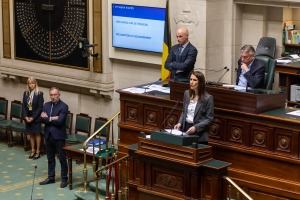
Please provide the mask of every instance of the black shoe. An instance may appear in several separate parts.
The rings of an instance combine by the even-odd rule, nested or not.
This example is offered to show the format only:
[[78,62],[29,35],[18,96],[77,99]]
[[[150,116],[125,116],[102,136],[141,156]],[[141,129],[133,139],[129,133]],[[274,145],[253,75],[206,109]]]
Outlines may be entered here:
[[33,152],[31,152],[30,157],[29,155],[28,159],[32,159],[35,155],[35,151]]
[[68,181],[62,181],[60,185],[60,188],[64,188],[68,185]]
[[34,155],[33,160],[35,160],[40,158],[40,153],[38,153],[34,154],[39,156],[35,156]]
[[47,179],[41,182],[39,182],[39,185],[44,185],[48,184],[55,183],[55,181],[56,180],[52,179],[47,178]]

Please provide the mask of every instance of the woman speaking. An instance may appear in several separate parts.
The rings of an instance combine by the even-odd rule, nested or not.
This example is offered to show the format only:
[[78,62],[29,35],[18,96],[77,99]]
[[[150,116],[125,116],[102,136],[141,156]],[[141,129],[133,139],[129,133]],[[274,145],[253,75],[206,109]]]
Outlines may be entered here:
[[179,123],[174,126],[174,129],[183,131],[187,134],[192,134],[200,136],[198,142],[201,144],[208,144],[208,138],[209,126],[213,120],[214,116],[214,105],[213,96],[212,96],[205,92],[205,84],[206,82],[203,73],[198,71],[191,72],[190,81],[190,90],[186,90],[184,93],[182,113],[179,120]]

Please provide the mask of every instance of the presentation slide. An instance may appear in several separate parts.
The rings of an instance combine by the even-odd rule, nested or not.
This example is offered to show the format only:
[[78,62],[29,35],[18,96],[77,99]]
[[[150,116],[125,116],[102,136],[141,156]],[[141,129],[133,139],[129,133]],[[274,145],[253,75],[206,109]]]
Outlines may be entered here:
[[166,8],[159,8],[139,6],[126,5],[118,4],[112,4],[112,41],[113,48],[114,47],[130,49],[145,51],[156,52],[161,53],[163,45],[164,31],[165,16]]

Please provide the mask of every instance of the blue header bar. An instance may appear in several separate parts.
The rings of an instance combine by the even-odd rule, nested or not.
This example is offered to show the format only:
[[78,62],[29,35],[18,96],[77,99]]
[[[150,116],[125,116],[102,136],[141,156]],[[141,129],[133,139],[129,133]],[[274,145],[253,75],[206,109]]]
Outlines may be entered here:
[[120,4],[112,4],[112,15],[114,16],[118,16],[134,18],[149,19],[154,20],[158,20],[165,21],[165,15],[166,9],[164,8],[147,7],[143,6],[136,6]]

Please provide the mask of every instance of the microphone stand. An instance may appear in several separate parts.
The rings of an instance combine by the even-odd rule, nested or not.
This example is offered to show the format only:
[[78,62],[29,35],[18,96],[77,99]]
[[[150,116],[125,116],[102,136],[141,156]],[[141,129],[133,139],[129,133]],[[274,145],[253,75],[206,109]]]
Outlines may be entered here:
[[160,133],[162,129],[164,124],[169,117],[170,115],[177,106],[180,101],[181,100],[178,100],[175,105],[170,112],[166,118],[163,122],[161,126],[160,131]]
[[198,70],[202,70],[215,72],[219,72],[225,70],[223,69],[227,69],[227,66],[226,66],[222,69],[218,70],[214,70],[201,68],[197,68],[192,71]]
[[[33,191],[34,183],[36,172],[37,166],[34,166],[35,170],[34,169],[34,174],[32,186],[31,196],[31,200],[34,200],[32,199]],[[35,199],[38,200],[44,200],[42,199]]]
[[217,83],[218,85],[219,82],[229,70],[228,68],[219,79]]

